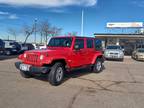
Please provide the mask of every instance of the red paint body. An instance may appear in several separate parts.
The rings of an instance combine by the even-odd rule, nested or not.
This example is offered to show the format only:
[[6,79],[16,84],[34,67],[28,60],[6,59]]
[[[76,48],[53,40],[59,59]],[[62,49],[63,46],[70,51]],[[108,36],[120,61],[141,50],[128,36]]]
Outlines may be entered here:
[[[61,60],[65,61],[66,65],[69,69],[79,67],[86,65],[92,65],[94,64],[97,57],[99,57],[103,58],[102,52],[95,49],[94,44],[95,38],[82,37],[78,37],[74,36],[69,38],[72,38],[72,42],[70,47],[47,47],[47,49],[43,50],[37,50],[27,51],[23,54],[19,56],[19,58],[23,63],[28,64],[39,67],[52,64],[53,62],[57,60]],[[75,47],[75,41],[76,39],[80,39],[84,40],[84,48],[79,50],[75,50],[74,45]],[[93,48],[87,48],[87,39],[89,39],[93,40]],[[40,56],[43,55],[43,59],[40,60]],[[66,38],[64,37],[52,37],[55,38]],[[26,57],[23,56],[26,55]]]

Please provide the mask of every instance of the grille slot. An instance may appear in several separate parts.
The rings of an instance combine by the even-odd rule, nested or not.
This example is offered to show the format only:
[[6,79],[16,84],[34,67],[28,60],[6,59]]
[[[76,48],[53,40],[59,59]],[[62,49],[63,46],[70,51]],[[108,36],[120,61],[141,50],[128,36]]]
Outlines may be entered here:
[[26,58],[26,61],[34,63],[38,62],[38,55],[34,54],[28,54]]
[[112,55],[118,55],[118,53],[109,53]]

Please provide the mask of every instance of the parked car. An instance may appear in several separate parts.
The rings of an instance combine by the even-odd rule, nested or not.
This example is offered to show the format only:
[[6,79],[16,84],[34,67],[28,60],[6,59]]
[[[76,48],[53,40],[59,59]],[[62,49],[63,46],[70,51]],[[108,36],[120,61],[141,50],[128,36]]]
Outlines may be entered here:
[[29,43],[24,43],[26,44],[21,44],[26,47],[27,47],[27,50],[34,50],[35,48],[33,44]]
[[41,43],[38,47],[38,49],[46,49],[47,47],[47,45],[43,45]]
[[17,54],[18,54],[21,48],[21,46],[16,42],[12,40],[4,40],[5,45],[4,49],[5,48],[4,54],[6,55]]
[[108,45],[104,51],[104,56],[106,59],[110,59],[119,60],[123,61],[124,57],[124,53],[122,48],[120,47],[122,46],[116,45],[109,45],[109,47]]
[[20,70],[20,73],[22,77],[27,78],[31,77],[36,74],[46,74],[50,84],[55,86],[61,84],[63,80],[64,76],[64,75],[66,72],[70,72],[70,70],[77,69],[85,67],[89,67],[93,70],[92,71],[97,73],[101,71],[102,71],[103,67],[104,58],[102,52],[97,50],[95,45],[94,44],[96,40],[95,38],[79,37],[74,36],[68,37],[62,37],[58,36],[60,37],[54,37],[52,38],[47,46],[49,48],[42,50],[37,50],[27,51],[19,56],[20,62],[16,62],[15,65],[18,70]]
[[21,51],[24,51],[28,50],[28,47],[21,42],[19,42],[19,43],[21,47]]
[[5,47],[5,42],[4,44],[3,40],[0,39],[0,55],[2,55],[3,54],[5,50],[4,45]]
[[34,43],[35,44],[31,44],[34,46],[34,49],[39,49],[39,45]]
[[133,49],[135,49],[131,46],[127,46],[129,45],[125,46],[121,46],[123,50],[125,56],[126,55],[132,55]]
[[144,48],[139,48],[135,50],[132,54],[132,58],[136,60],[140,60],[144,61]]
[[20,43],[21,49],[19,53],[21,54],[28,50],[34,50],[36,48],[32,45],[34,44],[28,43]]

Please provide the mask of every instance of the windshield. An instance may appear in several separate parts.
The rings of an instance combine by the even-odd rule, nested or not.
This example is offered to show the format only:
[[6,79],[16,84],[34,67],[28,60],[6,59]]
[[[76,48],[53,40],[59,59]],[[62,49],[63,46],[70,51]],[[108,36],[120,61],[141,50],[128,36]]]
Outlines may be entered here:
[[119,46],[107,46],[106,50],[107,49],[121,49],[121,47]]
[[68,37],[64,38],[51,38],[50,43],[49,41],[48,47],[71,47],[72,42],[72,38]]
[[138,49],[138,52],[143,53],[144,53],[144,49]]

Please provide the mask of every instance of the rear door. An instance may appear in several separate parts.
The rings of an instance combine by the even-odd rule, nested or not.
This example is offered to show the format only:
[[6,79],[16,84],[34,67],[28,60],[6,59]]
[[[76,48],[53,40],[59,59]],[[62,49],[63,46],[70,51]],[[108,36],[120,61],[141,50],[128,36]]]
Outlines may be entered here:
[[86,41],[86,51],[87,49],[86,53],[86,57],[85,57],[87,62],[85,63],[90,64],[91,64],[92,61],[95,54],[94,43],[94,39],[92,38],[87,38]]

